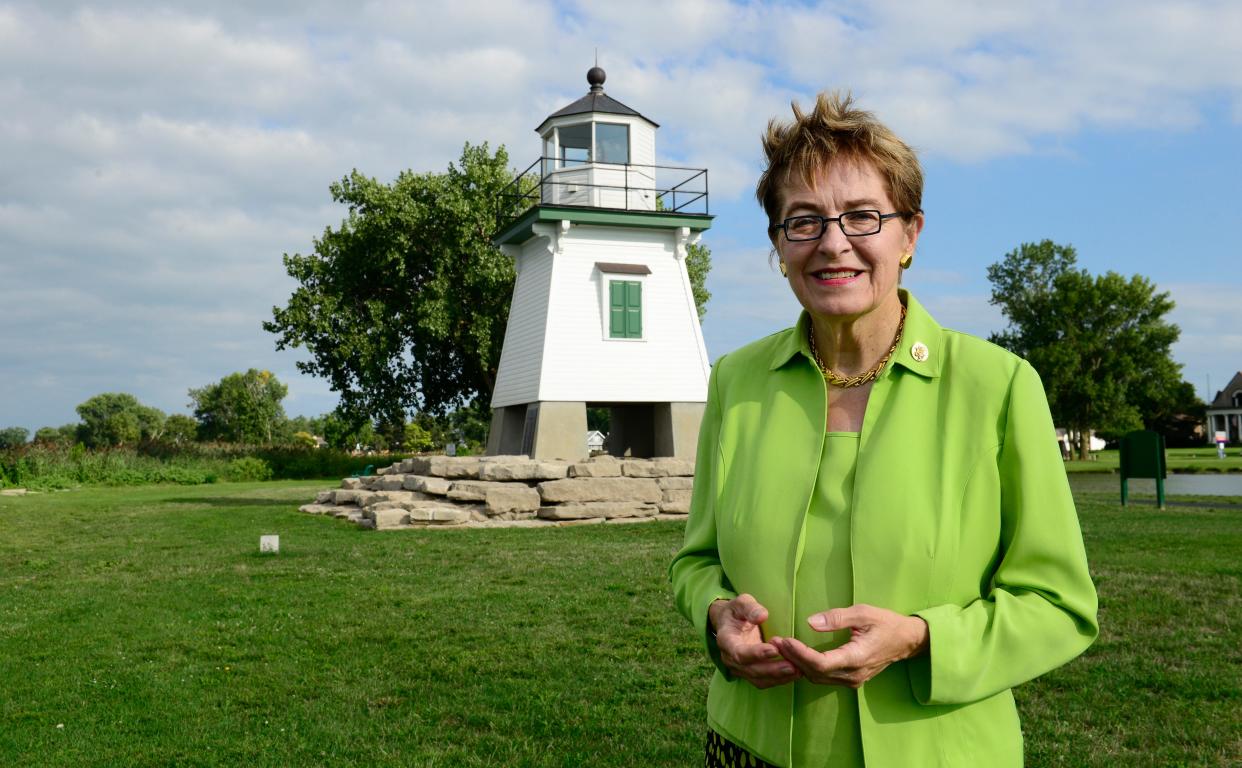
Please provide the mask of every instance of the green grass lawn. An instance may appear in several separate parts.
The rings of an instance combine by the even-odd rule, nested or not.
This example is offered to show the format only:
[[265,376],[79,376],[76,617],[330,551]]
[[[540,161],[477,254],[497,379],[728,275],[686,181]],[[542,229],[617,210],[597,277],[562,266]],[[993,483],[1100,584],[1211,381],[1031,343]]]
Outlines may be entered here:
[[[0,499],[0,765],[524,766],[699,766],[709,668],[690,629],[673,610],[664,572],[684,528],[677,523],[551,529],[370,532],[295,510],[324,484],[279,483],[97,489]],[[1031,766],[1226,766],[1242,761],[1239,642],[1242,500],[1217,500],[1217,508],[1118,508],[1115,496],[1083,494],[1080,507],[1089,552],[1102,597],[1102,636],[1083,658],[1018,690]],[[257,539],[264,533],[281,534],[281,555],[260,556]]]
[[[1237,446],[1228,446],[1225,459],[1219,459],[1215,446],[1203,446],[1196,448],[1174,448],[1166,449],[1167,470],[1172,473],[1227,473],[1242,472],[1242,450]],[[1067,472],[1115,472],[1119,470],[1120,462],[1119,452],[1116,448],[1093,453],[1094,459],[1086,461],[1069,461],[1065,463]]]

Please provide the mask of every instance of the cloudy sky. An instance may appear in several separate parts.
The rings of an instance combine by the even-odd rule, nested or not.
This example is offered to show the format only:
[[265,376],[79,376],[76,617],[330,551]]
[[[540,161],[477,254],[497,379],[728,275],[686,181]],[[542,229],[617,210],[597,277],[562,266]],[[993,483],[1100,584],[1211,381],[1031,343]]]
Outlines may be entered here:
[[442,171],[467,142],[503,144],[523,167],[541,150],[533,129],[544,117],[586,91],[584,75],[598,49],[609,94],[661,124],[657,149],[662,162],[709,168],[715,224],[705,239],[714,255],[705,337],[712,358],[792,322],[797,305],[768,263],[764,223],[751,191],[760,168],[759,135],[768,120],[826,88],[849,88],[920,151],[927,169],[927,226],[908,283],[944,324],[985,336],[1003,323],[988,299],[985,267],[1022,242],[1048,238],[1075,246],[1086,269],[1146,275],[1173,295],[1182,336],[1174,355],[1202,395],[1242,368],[1242,207],[1237,196],[1242,154],[1242,4],[1231,0],[1058,2],[978,0],[752,3],[699,0],[603,2],[329,2],[318,0],[247,2],[0,2],[0,426],[38,427],[77,421],[73,406],[101,391],[126,391],[168,412],[187,412],[186,391],[247,367],[270,368],[290,386],[288,413],[313,415],[331,410],[337,399],[324,383],[296,372],[297,352],[279,352],[261,324],[295,287],[281,267],[281,254],[308,251],[313,238],[342,217],[326,188],[353,168],[387,181],[403,169]]

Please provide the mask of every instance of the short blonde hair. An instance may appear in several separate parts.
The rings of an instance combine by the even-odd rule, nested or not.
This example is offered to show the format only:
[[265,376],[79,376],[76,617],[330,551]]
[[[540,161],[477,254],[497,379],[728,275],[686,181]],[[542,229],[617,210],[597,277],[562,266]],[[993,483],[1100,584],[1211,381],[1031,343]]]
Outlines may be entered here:
[[794,119],[788,123],[772,118],[762,142],[767,162],[756,189],[756,196],[767,214],[770,225],[775,225],[780,212],[782,188],[795,173],[808,185],[812,183],[815,172],[839,157],[857,161],[869,161],[881,175],[897,211],[907,218],[921,211],[923,173],[915,152],[870,112],[856,108],[852,95],[834,92],[820,92],[810,114],[804,113],[796,101],[792,103]]

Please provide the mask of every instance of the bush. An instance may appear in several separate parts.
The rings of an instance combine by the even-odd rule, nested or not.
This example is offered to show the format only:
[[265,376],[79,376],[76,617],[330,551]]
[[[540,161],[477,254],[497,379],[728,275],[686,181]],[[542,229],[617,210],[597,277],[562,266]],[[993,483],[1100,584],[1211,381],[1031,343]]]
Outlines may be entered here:
[[273,471],[270,465],[262,459],[255,457],[243,457],[231,460],[224,473],[226,480],[234,482],[257,481],[264,481],[272,479]]

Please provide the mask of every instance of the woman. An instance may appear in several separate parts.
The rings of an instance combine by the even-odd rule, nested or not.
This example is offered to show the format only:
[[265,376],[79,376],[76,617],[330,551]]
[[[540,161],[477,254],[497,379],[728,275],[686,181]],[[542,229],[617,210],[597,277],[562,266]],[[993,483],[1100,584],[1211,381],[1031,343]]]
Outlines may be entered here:
[[678,607],[702,635],[716,668],[709,694],[707,765],[848,766],[1021,766],[1023,744],[1010,688],[1063,664],[1083,651],[1097,635],[1096,597],[1042,385],[1028,363],[984,341],[939,327],[912,295],[898,287],[923,227],[921,168],[911,148],[848,97],[821,94],[810,115],[795,107],[792,123],[771,122],[764,144],[768,165],[757,188],[781,271],[804,310],[796,325],[717,359],[701,428],[693,499],[685,541],[669,569]]

